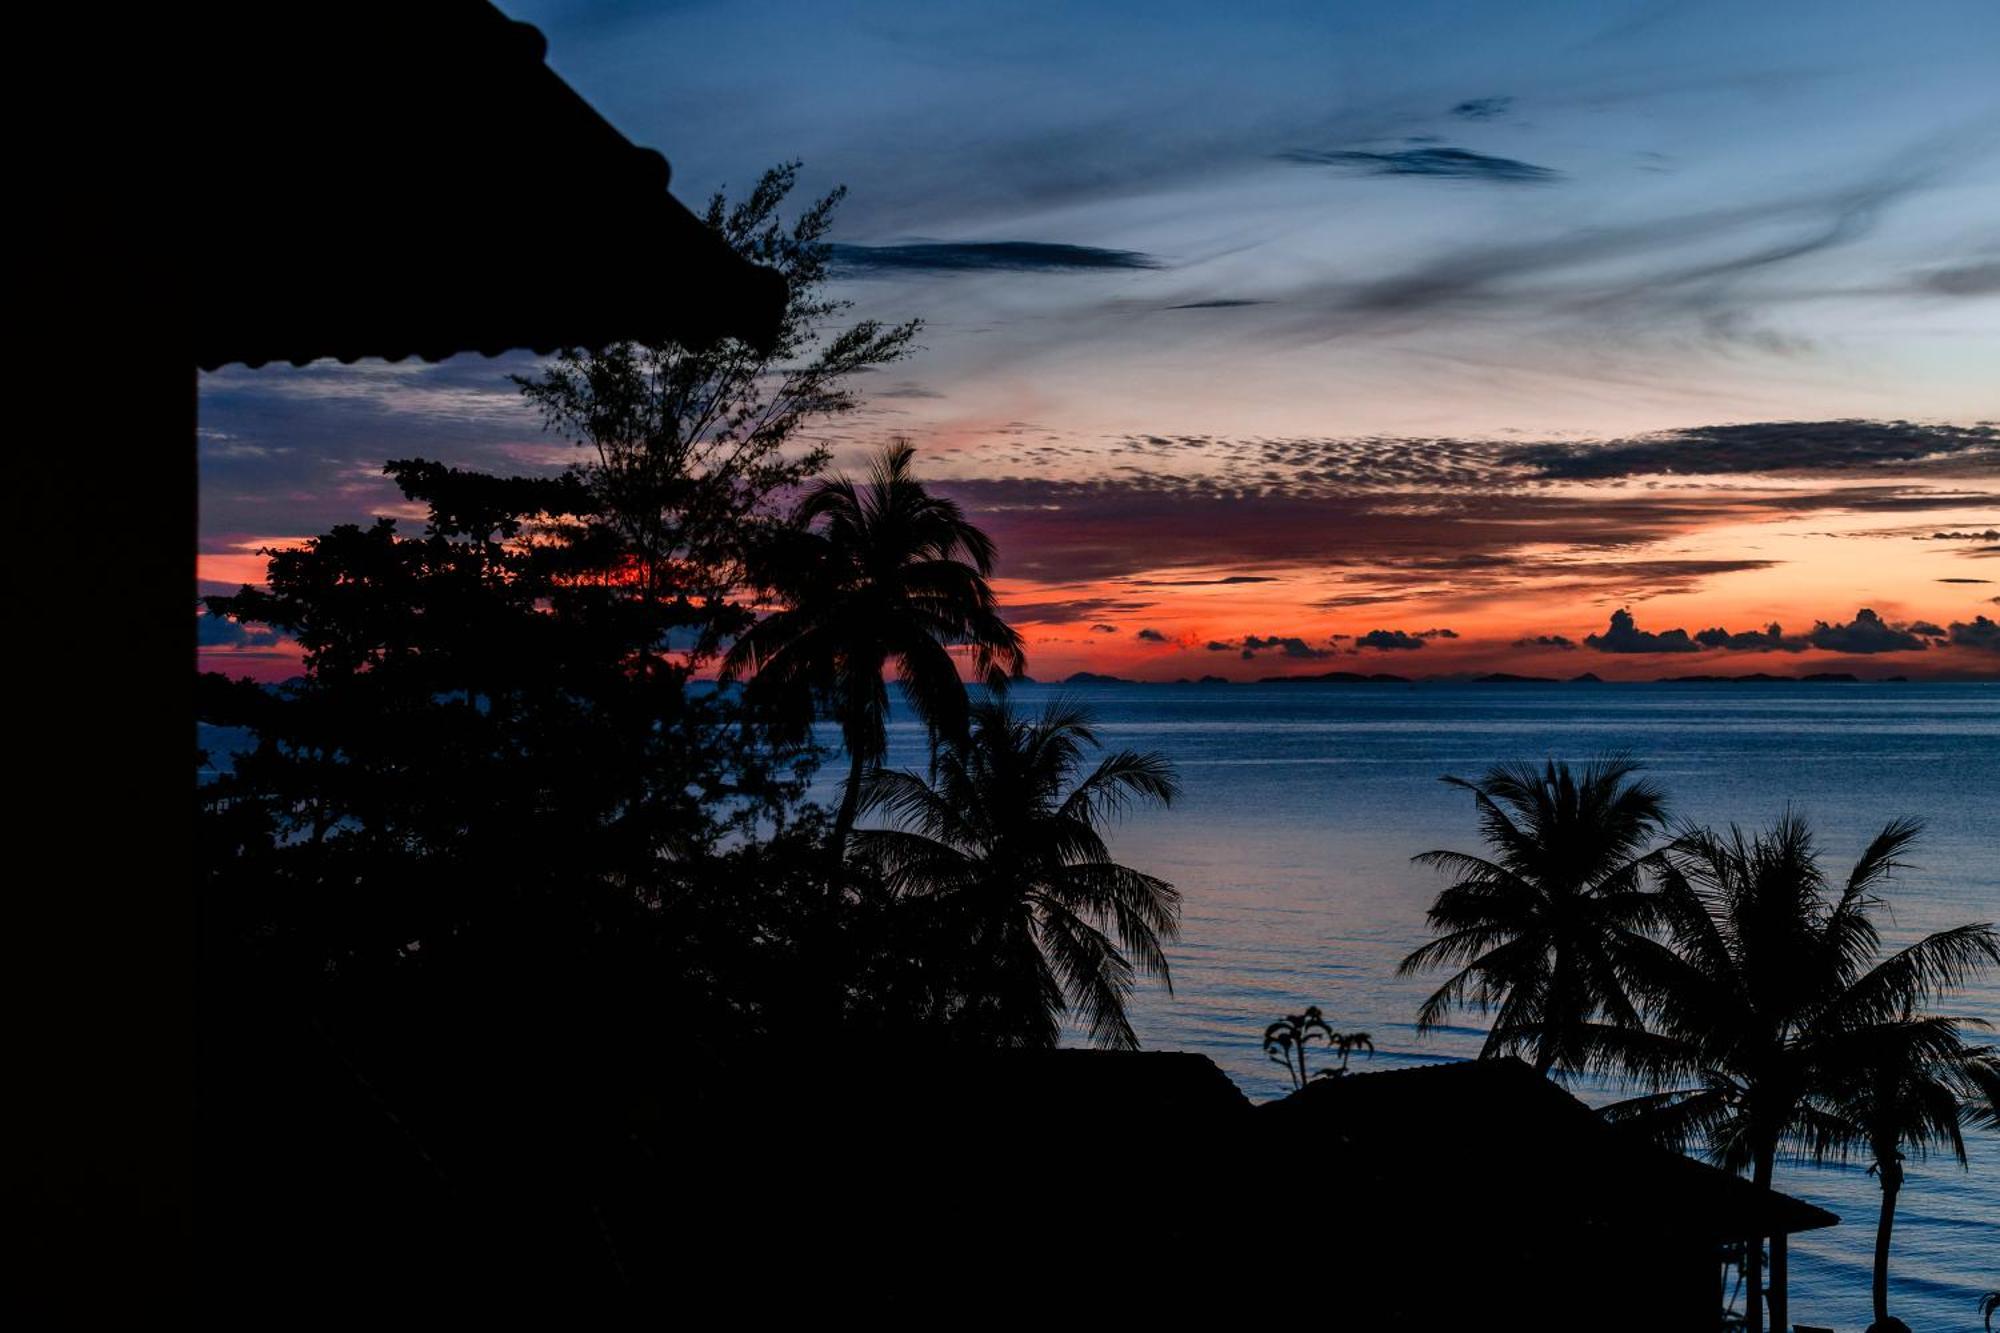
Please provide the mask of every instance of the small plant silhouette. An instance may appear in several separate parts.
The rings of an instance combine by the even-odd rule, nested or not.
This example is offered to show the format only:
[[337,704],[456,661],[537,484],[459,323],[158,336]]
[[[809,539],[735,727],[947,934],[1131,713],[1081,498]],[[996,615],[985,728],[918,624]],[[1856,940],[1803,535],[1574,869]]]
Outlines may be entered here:
[[2000,1312],[2000,1289],[1985,1294],[1980,1301],[1979,1310],[1982,1316],[1987,1333],[1991,1333],[1994,1315]]
[[[1319,1006],[1308,1006],[1301,1014],[1288,1015],[1268,1025],[1264,1033],[1263,1048],[1271,1061],[1285,1067],[1295,1089],[1303,1088],[1310,1079],[1336,1077],[1345,1073],[1353,1050],[1365,1050],[1372,1056],[1374,1049],[1370,1034],[1363,1032],[1338,1033],[1326,1022]],[[1308,1072],[1307,1046],[1316,1038],[1339,1057],[1338,1065],[1323,1069],[1316,1074]]]

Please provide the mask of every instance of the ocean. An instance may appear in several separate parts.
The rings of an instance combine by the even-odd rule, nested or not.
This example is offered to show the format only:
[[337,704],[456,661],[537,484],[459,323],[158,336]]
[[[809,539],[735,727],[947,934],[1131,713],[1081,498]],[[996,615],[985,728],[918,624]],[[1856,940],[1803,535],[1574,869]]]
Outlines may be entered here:
[[[1424,912],[1443,881],[1409,859],[1428,849],[1480,850],[1471,796],[1440,781],[1445,774],[1475,777],[1497,761],[1630,755],[1670,792],[1675,814],[1714,826],[1766,827],[1789,805],[1811,817],[1828,870],[1840,876],[1889,817],[1913,813],[1929,821],[1913,860],[1889,893],[1883,940],[1890,948],[1947,925],[2000,919],[2000,683],[1416,685],[1025,685],[1014,693],[1028,707],[1061,693],[1092,708],[1105,746],[1160,751],[1177,765],[1186,791],[1171,810],[1135,812],[1112,834],[1119,860],[1172,881],[1185,895],[1181,940],[1170,951],[1173,991],[1144,983],[1131,1008],[1145,1047],[1207,1054],[1255,1101],[1282,1096],[1290,1084],[1260,1048],[1269,1021],[1317,1003],[1337,1029],[1371,1032],[1377,1052],[1355,1058],[1356,1072],[1474,1056],[1482,1039],[1476,1016],[1420,1039],[1413,1014],[1435,979],[1395,977],[1396,961],[1425,939]],[[1981,1133],[1971,1141],[1969,1172],[1947,1158],[1910,1162],[1893,1241],[1891,1309],[1919,1332],[1977,1328],[1980,1294],[2000,1287],[2000,1135]],[[1858,1331],[1870,1322],[1870,1270],[1879,1190],[1861,1165],[1779,1168],[1777,1187],[1839,1213],[1842,1225],[1796,1238],[1791,1249],[1794,1319]],[[2000,1025],[2000,979],[1990,979],[1953,1001],[1950,1010]],[[924,737],[913,722],[892,723],[891,764],[921,768]],[[1593,1104],[1610,1098],[1605,1088],[1577,1088]]]

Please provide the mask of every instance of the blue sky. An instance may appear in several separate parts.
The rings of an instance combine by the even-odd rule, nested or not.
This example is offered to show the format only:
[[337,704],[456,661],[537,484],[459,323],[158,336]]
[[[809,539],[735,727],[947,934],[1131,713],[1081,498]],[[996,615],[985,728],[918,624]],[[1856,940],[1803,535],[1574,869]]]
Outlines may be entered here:
[[[848,184],[843,230],[854,243],[1036,241],[1141,253],[1159,265],[1145,270],[899,276],[868,295],[870,307],[923,312],[937,331],[917,378],[997,399],[1023,378],[1076,415],[1149,429],[1532,430],[1624,431],[1691,424],[1688,414],[1966,417],[1994,410],[1991,366],[2000,365],[2000,5],[1981,3],[1092,5],[510,5],[551,36],[551,62],[629,132],[671,154],[680,193],[694,199],[784,156],[804,159],[809,184]],[[1208,381],[1175,423],[1128,421],[1133,406],[1156,399],[1161,372]]]

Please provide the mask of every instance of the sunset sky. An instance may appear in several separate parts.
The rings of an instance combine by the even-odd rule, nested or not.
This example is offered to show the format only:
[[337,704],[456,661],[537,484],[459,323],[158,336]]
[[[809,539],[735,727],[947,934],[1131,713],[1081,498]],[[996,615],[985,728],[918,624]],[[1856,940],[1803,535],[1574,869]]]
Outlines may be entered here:
[[[843,464],[892,434],[917,441],[923,472],[999,539],[1002,590],[1040,679],[1088,670],[1146,679],[1358,671],[1427,675],[1496,671],[1619,678],[1755,671],[2000,677],[2000,4],[1932,2],[1459,4],[1328,0],[1302,5],[503,4],[549,36],[549,62],[629,136],[673,160],[675,193],[692,205],[789,157],[806,163],[801,194],[850,186],[838,229],[841,290],[863,315],[924,318],[923,352],[872,379],[867,406],[828,436]],[[379,473],[383,459],[416,453],[482,469],[544,470],[575,461],[511,389],[522,357],[229,370],[203,378],[201,592],[260,579],[258,548],[404,508]],[[253,627],[204,622],[207,666],[269,678],[295,673],[296,654]],[[552,163],[523,163],[519,188],[591,194]],[[525,267],[560,282],[560,249],[523,255]]]

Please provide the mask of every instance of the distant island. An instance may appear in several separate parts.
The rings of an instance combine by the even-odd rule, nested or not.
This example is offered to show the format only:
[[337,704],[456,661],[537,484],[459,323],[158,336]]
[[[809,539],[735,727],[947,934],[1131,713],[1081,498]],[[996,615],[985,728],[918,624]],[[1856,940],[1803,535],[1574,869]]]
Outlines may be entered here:
[[1393,683],[1404,684],[1413,683],[1410,678],[1385,673],[1365,674],[1343,671],[1334,671],[1320,674],[1299,676],[1273,676],[1261,678],[1257,683],[1262,684],[1346,683]]
[[1120,677],[1086,671],[1077,671],[1060,682],[1065,685],[1129,685],[1141,683]]
[[1655,683],[1861,683],[1860,678],[1850,673],[1816,673],[1799,676],[1752,673],[1736,675],[1700,674],[1659,678]]

